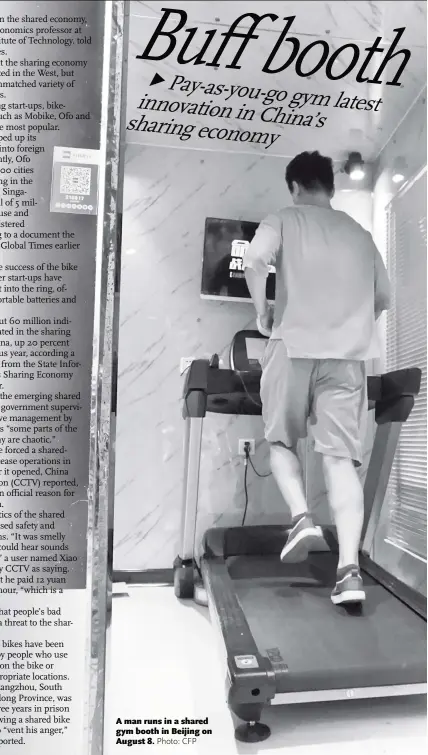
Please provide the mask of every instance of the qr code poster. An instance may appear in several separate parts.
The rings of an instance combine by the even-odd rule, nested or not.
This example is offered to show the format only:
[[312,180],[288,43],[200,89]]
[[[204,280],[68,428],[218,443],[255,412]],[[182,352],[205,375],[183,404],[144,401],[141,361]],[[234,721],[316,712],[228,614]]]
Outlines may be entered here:
[[54,152],[51,198],[51,212],[82,214],[97,215],[98,191],[98,162],[99,154],[98,150],[59,148],[55,147]]

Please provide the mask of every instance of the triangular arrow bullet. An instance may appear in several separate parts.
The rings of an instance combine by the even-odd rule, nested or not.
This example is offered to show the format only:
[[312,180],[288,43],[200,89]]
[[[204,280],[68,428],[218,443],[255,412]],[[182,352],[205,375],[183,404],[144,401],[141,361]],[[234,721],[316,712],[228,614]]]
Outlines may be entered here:
[[156,73],[153,78],[151,82],[150,81],[150,86],[155,85],[164,81],[165,81],[165,79],[157,73]]

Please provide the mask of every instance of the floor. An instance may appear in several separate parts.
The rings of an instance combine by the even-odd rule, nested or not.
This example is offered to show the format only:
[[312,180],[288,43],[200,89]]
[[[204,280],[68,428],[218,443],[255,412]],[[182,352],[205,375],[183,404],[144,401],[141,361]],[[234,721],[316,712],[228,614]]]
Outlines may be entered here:
[[[111,755],[124,751],[124,744],[117,743],[116,730],[122,726],[117,719],[208,719],[205,727],[213,733],[199,736],[193,745],[185,741],[170,745],[156,742],[157,734],[153,736],[153,746],[146,751],[178,755],[188,751],[191,755],[248,753],[272,755],[281,751],[297,755],[358,755],[401,755],[404,750],[415,755],[426,753],[426,697],[414,697],[282,707],[273,707],[266,710],[263,719],[272,729],[270,739],[256,745],[241,744],[235,740],[232,721],[225,703],[224,671],[221,664],[207,609],[176,600],[171,587],[156,586],[127,588],[116,585],[113,603],[113,616],[111,636],[111,662],[107,693],[106,719],[112,723],[106,736],[105,753]],[[126,749],[141,751],[145,747],[141,744]],[[171,734],[164,734],[163,739],[174,738]]]

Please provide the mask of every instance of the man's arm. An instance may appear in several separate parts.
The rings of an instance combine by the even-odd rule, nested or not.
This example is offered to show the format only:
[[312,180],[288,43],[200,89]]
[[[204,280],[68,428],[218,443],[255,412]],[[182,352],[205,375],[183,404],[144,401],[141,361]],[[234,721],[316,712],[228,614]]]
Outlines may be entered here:
[[247,267],[245,270],[245,276],[248,288],[258,316],[263,317],[267,315],[269,307],[266,297],[266,278],[259,275],[254,269]]
[[391,290],[389,278],[382,258],[377,248],[375,248],[375,279],[374,300],[375,320],[379,319],[383,311],[389,309],[391,305]]
[[266,296],[266,282],[269,272],[269,265],[273,264],[281,243],[281,222],[276,216],[270,216],[260,224],[244,258],[245,276],[249,291],[258,316],[264,329],[269,330],[272,326],[270,311]]

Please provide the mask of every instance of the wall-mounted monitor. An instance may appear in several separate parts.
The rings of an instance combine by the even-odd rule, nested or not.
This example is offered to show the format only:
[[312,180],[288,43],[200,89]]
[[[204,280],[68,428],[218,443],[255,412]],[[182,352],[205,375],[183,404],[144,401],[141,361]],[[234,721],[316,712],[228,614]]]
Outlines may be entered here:
[[[259,224],[255,222],[213,218],[207,218],[205,224],[201,294],[202,298],[208,299],[247,302],[251,299],[246,282],[243,267],[243,259],[246,251],[255,234]],[[270,302],[275,300],[275,271],[272,266],[267,279],[267,297]]]

